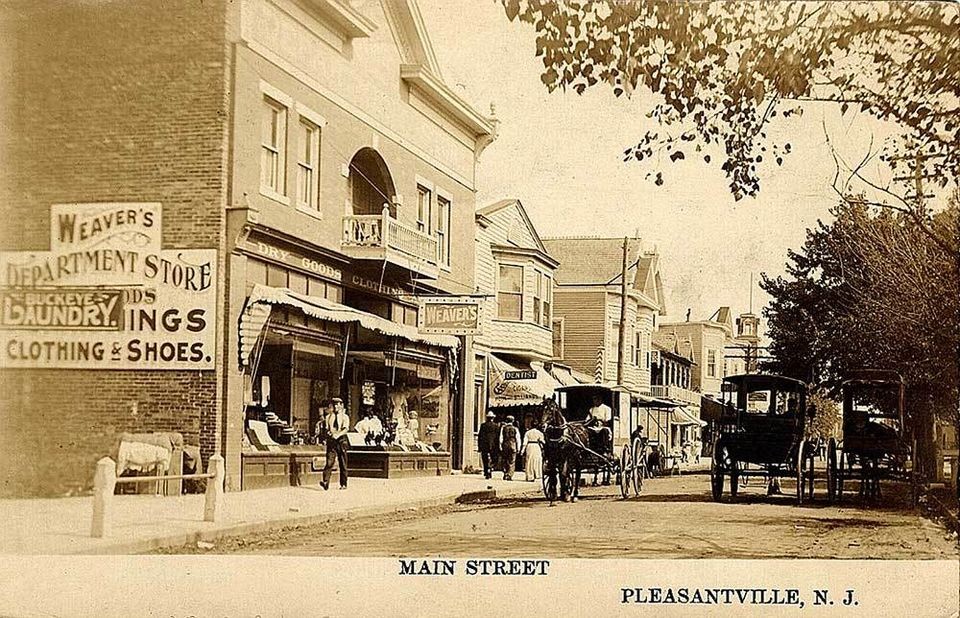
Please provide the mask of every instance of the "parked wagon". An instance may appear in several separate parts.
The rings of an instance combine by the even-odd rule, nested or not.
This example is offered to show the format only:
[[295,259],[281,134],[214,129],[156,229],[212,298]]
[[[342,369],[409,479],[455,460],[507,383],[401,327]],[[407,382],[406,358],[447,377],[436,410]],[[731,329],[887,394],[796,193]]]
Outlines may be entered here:
[[813,497],[815,447],[804,439],[806,421],[814,413],[806,407],[806,385],[801,381],[777,375],[747,374],[726,377],[722,383],[723,407],[719,421],[718,436],[711,461],[711,489],[714,500],[721,501],[725,479],[729,479],[729,491],[732,497],[738,494],[741,479],[757,476],[765,477],[771,481],[788,476],[796,479],[796,500],[799,505]]
[[[631,494],[639,495],[645,474],[644,441],[638,436],[633,436],[619,447],[619,458],[616,454],[614,437],[616,425],[625,406],[629,406],[629,395],[618,389],[601,385],[573,385],[556,389],[556,407],[544,411],[544,431],[546,442],[544,451],[543,488],[545,496],[552,502],[558,498],[577,498],[581,475],[585,472],[608,483],[614,479],[625,499]],[[600,432],[588,429],[583,425],[595,397],[611,408],[612,418]]]
[[827,449],[827,478],[828,500],[839,501],[843,495],[845,483],[852,479],[858,480],[860,494],[873,498],[880,498],[880,480],[888,479],[910,483],[916,498],[918,489],[913,460],[916,444],[908,436],[904,424],[904,381],[897,372],[886,370],[863,370],[851,374],[841,385],[842,399],[842,439],[830,438]]

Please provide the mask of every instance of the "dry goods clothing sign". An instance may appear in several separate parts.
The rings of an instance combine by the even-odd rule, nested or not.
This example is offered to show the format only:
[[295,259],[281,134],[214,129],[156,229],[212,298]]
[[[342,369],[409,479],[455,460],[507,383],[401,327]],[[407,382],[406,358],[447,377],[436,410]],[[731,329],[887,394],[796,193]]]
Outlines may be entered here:
[[112,369],[213,369],[215,355],[216,249],[161,249],[161,204],[152,203],[57,204],[51,207],[51,249],[47,252],[0,252],[0,367]]

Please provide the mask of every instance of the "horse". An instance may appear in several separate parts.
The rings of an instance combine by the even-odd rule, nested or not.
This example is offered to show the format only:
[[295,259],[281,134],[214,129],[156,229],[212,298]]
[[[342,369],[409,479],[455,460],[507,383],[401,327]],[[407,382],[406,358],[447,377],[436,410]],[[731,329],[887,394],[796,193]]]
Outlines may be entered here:
[[544,453],[546,494],[552,506],[557,496],[557,485],[559,480],[561,500],[574,502],[578,499],[582,462],[583,448],[589,444],[589,435],[582,423],[566,421],[557,403],[552,400],[547,400],[544,405],[542,418],[545,438]]

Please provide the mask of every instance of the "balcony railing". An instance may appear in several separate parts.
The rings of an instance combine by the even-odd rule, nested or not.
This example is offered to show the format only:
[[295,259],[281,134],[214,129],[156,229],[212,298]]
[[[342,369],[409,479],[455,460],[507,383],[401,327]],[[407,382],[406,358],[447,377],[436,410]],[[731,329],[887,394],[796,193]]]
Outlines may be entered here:
[[345,252],[359,258],[365,258],[394,260],[413,267],[423,272],[428,273],[436,270],[438,261],[438,239],[406,225],[389,215],[389,210],[385,209],[381,215],[346,215],[343,219],[343,235],[341,245]]
[[691,390],[671,385],[667,386],[663,385],[651,385],[651,394],[655,397],[672,399],[677,401],[681,401],[689,404],[700,405],[701,394]]

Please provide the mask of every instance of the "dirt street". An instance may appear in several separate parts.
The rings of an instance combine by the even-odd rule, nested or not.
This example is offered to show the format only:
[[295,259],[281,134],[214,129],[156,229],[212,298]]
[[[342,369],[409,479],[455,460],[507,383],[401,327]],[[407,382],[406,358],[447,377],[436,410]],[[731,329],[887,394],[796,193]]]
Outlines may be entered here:
[[326,556],[515,557],[597,558],[610,557],[653,558],[787,558],[902,559],[956,559],[959,553],[955,536],[911,510],[903,487],[885,486],[883,500],[871,505],[852,495],[841,506],[828,505],[821,495],[813,504],[797,507],[792,498],[792,483],[783,483],[784,495],[767,497],[759,480],[752,480],[737,498],[719,504],[710,500],[709,477],[705,472],[646,481],[641,496],[623,500],[615,487],[584,487],[578,503],[559,503],[552,507],[538,494],[480,504],[447,506],[318,526],[303,527],[220,541],[212,549],[180,548],[166,553],[259,553]]

